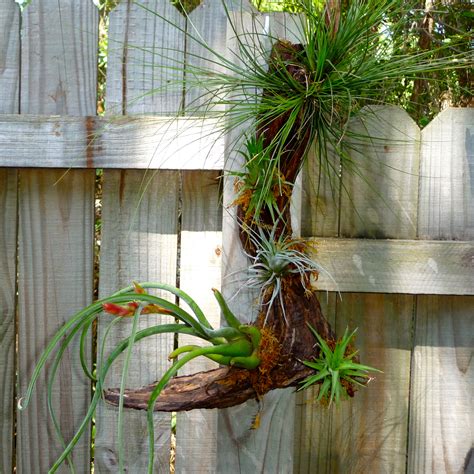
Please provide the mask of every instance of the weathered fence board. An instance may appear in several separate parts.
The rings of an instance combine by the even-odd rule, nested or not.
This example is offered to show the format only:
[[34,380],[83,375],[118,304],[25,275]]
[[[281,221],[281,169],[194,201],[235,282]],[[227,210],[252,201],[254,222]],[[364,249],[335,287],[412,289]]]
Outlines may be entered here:
[[219,126],[219,120],[184,117],[178,118],[140,117],[76,117],[54,116],[0,115],[0,166],[5,167],[77,168],[140,169],[222,169],[225,140],[216,130]]
[[373,240],[332,238],[334,239],[313,238],[315,250],[313,257],[331,276],[321,272],[316,283],[318,289],[330,291],[423,294],[472,295],[474,291],[474,242],[402,240]]
[[[121,171],[105,170],[104,175],[104,215],[110,219],[104,226],[102,240],[106,257],[105,278],[101,282],[100,294],[104,296],[135,280],[155,281],[175,285],[177,281],[180,185],[179,173],[175,171]],[[184,19],[170,3],[164,0],[137,3],[123,2],[111,13],[109,39],[113,49],[109,58],[106,106],[108,113],[157,114],[177,115],[181,109],[184,47],[184,34],[166,22],[160,15],[175,23],[184,24]],[[164,335],[150,339],[134,348],[133,370],[127,380],[127,386],[135,387],[147,384],[158,379],[170,365],[167,356],[173,350],[174,340],[173,335]],[[101,405],[97,418],[98,472],[115,472],[117,468],[117,411],[113,408]],[[132,412],[126,413],[126,424],[134,434],[127,431],[126,444],[126,468],[132,472],[145,472],[148,460],[148,439],[144,413]],[[166,473],[170,471],[171,414],[155,414],[155,470]],[[110,371],[109,386],[119,386],[122,369],[120,362]],[[106,343],[109,349],[131,330],[122,328]],[[168,81],[177,81],[179,88],[176,93],[165,94],[162,89]],[[142,325],[157,324],[157,318],[141,321]],[[176,67],[175,73],[169,71],[165,65]],[[105,324],[101,324],[100,335],[104,334]]]
[[413,356],[410,404],[410,421],[408,463],[408,472],[413,473],[424,472],[471,473],[473,468],[472,449],[472,396],[474,385],[473,345],[474,297],[420,296],[417,299],[417,313],[415,339],[415,347]]
[[474,108],[457,109],[449,108],[442,112],[423,130],[421,150],[422,162],[420,173],[420,206],[418,220],[418,233],[420,238],[447,240],[469,240],[474,238]]
[[[14,427],[15,363],[15,346],[16,278],[17,206],[17,170],[0,170],[0,269],[0,344],[0,420],[0,472],[12,472],[13,466]],[[17,112],[19,105],[20,26],[19,9],[13,0],[0,2],[0,114]]]
[[[217,471],[221,473],[236,472],[291,472],[293,464],[293,453],[295,401],[293,389],[269,392],[260,404],[252,400],[239,406],[224,410],[219,413],[218,464]],[[245,277],[245,270],[248,264],[247,258],[243,253],[238,234],[238,226],[235,215],[235,209],[228,209],[224,216],[223,234],[224,250],[224,278],[223,283],[226,297],[231,297],[242,286],[242,282],[230,281]],[[282,18],[280,14],[275,21],[274,15],[251,15],[252,7],[246,2],[242,2],[244,12],[237,10],[235,23],[242,40],[250,45],[254,42],[263,42],[264,33],[271,34],[276,27],[275,35],[291,34],[282,30]],[[230,307],[243,322],[250,322],[256,319],[257,311],[255,295],[247,290],[241,292],[230,301]],[[233,179],[228,178],[225,183],[224,202],[227,206],[234,200]],[[230,154],[226,159],[226,169],[239,169],[241,162],[237,156]],[[238,129],[229,138],[229,142],[234,145],[238,142]],[[258,413],[260,425],[256,430],[250,429]],[[235,31],[229,31],[229,42],[235,41]],[[238,271],[242,272],[236,277],[225,276]],[[272,45],[269,40],[266,45],[269,52]]]
[[[174,285],[176,281],[178,209],[179,174],[175,171],[164,171],[146,176],[140,171],[133,170],[119,172],[112,171],[104,175],[100,291],[100,295],[108,295],[136,281],[156,281]],[[157,379],[170,365],[167,356],[173,348],[173,334],[154,338],[150,338],[134,347],[133,357],[127,383],[128,387],[137,387]],[[118,467],[117,424],[117,409],[103,404],[97,413],[96,465],[99,472],[116,472]],[[130,472],[146,472],[148,457],[148,438],[146,434],[146,418],[143,413],[130,410],[125,413],[124,433],[126,460],[125,467]],[[155,469],[160,472],[169,472],[170,433],[171,423],[170,414],[158,414],[155,418],[156,441],[155,446]],[[131,333],[131,322],[124,322],[107,338],[106,349],[109,350]],[[111,368],[106,384],[111,387],[119,387],[123,363],[122,358]],[[142,329],[170,318],[164,316],[153,315],[148,318],[140,318],[138,328]],[[99,327],[99,342],[104,334],[110,319],[105,314]],[[169,300],[169,294],[162,294]]]
[[[64,175],[63,171],[26,170],[20,172],[19,213],[19,391],[23,394],[35,362],[55,331],[69,316],[92,301],[93,268],[94,172],[79,170]],[[98,12],[91,0],[44,1],[32,2],[23,14],[21,59],[21,112],[40,114],[92,115],[96,108],[96,81]],[[28,411],[18,415],[17,450],[18,472],[47,472],[62,450],[54,435],[53,423],[49,420],[46,402],[45,373],[43,373]],[[70,439],[83,415],[90,396],[90,386],[68,352],[58,374],[58,388],[54,390],[53,399],[59,422],[66,439]],[[75,449],[73,458],[77,471],[86,471],[90,465],[90,443],[87,433]]]
[[[220,311],[211,290],[212,286],[221,289],[222,210],[219,193],[219,173],[187,172],[183,174],[182,200],[181,253],[179,283],[181,288],[190,293],[202,306],[212,325],[217,328],[220,324]],[[185,17],[185,28],[187,33],[185,54],[186,70],[183,87],[183,110],[186,114],[195,115],[209,109],[208,104],[211,97],[208,86],[197,81],[193,71],[205,68],[208,71],[222,72],[222,67],[217,64],[217,56],[211,50],[225,57],[226,49],[227,21],[222,3],[211,0],[204,0]],[[183,473],[215,473],[217,456],[217,410],[194,410],[196,411],[177,414],[176,445],[176,471]],[[199,372],[217,366],[205,358],[198,358],[186,367],[183,373]],[[179,344],[203,344],[194,338],[180,336],[178,340]],[[214,139],[218,136],[223,144],[222,123],[214,125]],[[221,153],[218,157],[219,169],[223,169],[224,148],[213,150]]]
[[[307,462],[302,468],[318,465],[322,472],[399,472],[404,466],[407,440],[411,342],[409,338],[414,297],[409,296],[346,293],[336,307],[336,331],[341,335],[346,327],[360,327],[360,333],[355,344],[360,350],[362,360],[383,370],[385,374],[379,374],[369,390],[357,394],[355,399],[330,413],[331,421],[317,427],[328,431],[312,431],[315,439],[329,437],[330,441],[312,454],[320,459]],[[352,237],[385,235],[400,238],[416,238],[416,206],[401,196],[417,197],[417,179],[404,179],[402,184],[397,176],[408,172],[410,176],[416,172],[418,163],[413,139],[417,138],[418,128],[404,112],[387,108],[373,108],[366,111],[362,120],[351,123],[350,132],[356,134],[358,142],[364,136],[386,137],[387,141],[364,141],[364,161],[360,164],[364,170],[364,179],[344,168],[342,176],[342,203],[340,209],[340,232],[343,236]],[[400,170],[394,170],[395,157],[391,149],[383,148],[397,144],[397,152],[409,158],[399,164]],[[359,274],[364,271],[365,261],[354,251],[351,260]],[[351,159],[361,161],[361,155],[349,149]],[[397,206],[394,212],[388,212],[384,206]],[[397,384],[388,384],[391,379],[397,379]],[[371,406],[371,414],[366,412],[366,406]],[[329,259],[323,264],[330,268]],[[337,276],[344,274],[342,268]],[[397,125],[393,127],[393,116]],[[307,459],[308,453],[301,453]],[[332,204],[329,212],[334,212]],[[340,260],[348,265],[348,261]]]
[[[410,394],[410,423],[408,461],[407,465],[410,472],[436,471],[449,472],[472,472],[472,394],[474,385],[472,328],[474,320],[474,299],[470,297],[448,296],[417,296],[415,338],[412,369],[412,388]],[[422,133],[422,156],[420,198],[419,235],[425,238],[474,240],[474,195],[472,171],[474,167],[474,157],[472,137],[474,133],[474,115],[471,109],[449,109],[442,112]],[[473,256],[465,261],[472,274]],[[449,166],[444,161],[450,156]]]
[[[410,373],[410,362],[412,342],[410,328],[415,297],[402,295],[350,294],[344,296],[337,310],[337,331],[339,335],[346,327],[361,328],[355,343],[361,352],[361,359],[382,370],[384,374],[376,374],[375,382],[351,403],[335,413],[332,430],[337,440],[332,456],[340,457],[335,464],[343,471],[353,464],[352,471],[397,472],[405,468],[408,425],[408,408]],[[418,153],[419,129],[405,111],[391,107],[376,107],[363,110],[361,118],[352,122],[349,129],[357,137],[349,139],[358,149],[350,151],[350,155],[361,167],[357,173],[350,169],[343,169],[342,182],[340,237],[384,236],[399,239],[416,239],[417,204],[419,157]],[[381,142],[374,138],[367,142],[366,136],[381,137]],[[358,151],[361,144],[365,144],[363,155]],[[349,418],[350,434],[345,436]],[[368,406],[372,407],[370,413],[365,410]]]
[[19,104],[19,84],[20,62],[20,22],[19,7],[15,4],[14,0],[4,0],[0,5],[0,114],[9,114],[18,112]]
[[13,435],[14,431],[13,416],[15,408],[13,399],[14,393],[15,355],[15,319],[16,265],[17,219],[17,172],[13,170],[0,170],[0,214],[3,218],[0,222],[0,273],[0,385],[0,416],[2,421],[0,425],[0,472],[12,472],[13,462]]
[[[332,439],[330,435],[332,422],[332,412],[314,401],[318,394],[318,387],[311,387],[298,393],[296,399],[294,449],[294,460],[293,473],[320,473],[329,472],[330,460],[326,457],[331,451]],[[319,292],[318,295],[323,313],[334,329],[336,325],[336,311],[338,294]]]
[[347,150],[353,163],[344,165],[342,181],[341,210],[341,236],[365,238],[416,238],[417,224],[419,155],[420,129],[406,112],[396,106],[386,107],[368,107],[350,123],[348,140],[349,146],[354,148]]
[[168,0],[142,0],[138,2],[123,1],[112,11],[110,16],[106,106],[108,114],[147,114],[151,113],[177,115],[181,104],[183,92],[184,47],[185,37],[178,29],[184,30],[185,19]]
[[408,431],[408,398],[409,394],[412,322],[414,296],[406,295],[358,294],[343,294],[342,302],[337,304],[337,317],[336,332],[342,335],[346,327],[359,328],[355,340],[356,347],[360,349],[361,361],[384,372],[375,374],[375,380],[365,389],[360,389],[352,400],[341,405],[339,409],[334,408],[328,464],[325,472],[349,472],[353,473],[372,472],[403,472],[406,464],[406,451]]
[[[75,312],[90,303],[92,296],[92,278],[93,178],[89,171],[79,170],[59,180],[61,172],[35,171],[22,171],[19,195],[19,347],[19,368],[20,394],[24,394],[35,363],[56,330]],[[62,451],[60,443],[56,440],[46,404],[46,386],[50,370],[42,373],[28,411],[18,414],[18,472],[47,472]],[[69,350],[58,371],[57,384],[53,394],[53,404],[64,438],[70,440],[83,417],[90,395],[90,386],[76,362],[77,345],[74,350]],[[77,470],[86,470],[89,465],[89,440],[87,434],[75,449],[73,459]]]
[[[208,91],[194,82],[193,66],[219,69],[203,42],[225,55],[236,43],[220,1],[205,0],[187,18],[166,0],[121,1],[111,15],[107,86],[107,118],[95,118],[97,12],[91,0],[34,0],[24,13],[21,69],[19,11],[13,0],[0,3],[0,114],[31,113],[36,115],[0,115],[0,169],[0,187],[0,266],[7,271],[0,272],[0,415],[0,472],[10,472],[15,462],[19,473],[47,471],[61,450],[47,419],[43,373],[29,411],[18,415],[17,458],[13,460],[16,284],[18,288],[18,347],[19,395],[23,394],[35,360],[60,323],[92,299],[94,168],[104,168],[100,293],[104,296],[137,279],[176,283],[195,298],[216,326],[219,312],[210,288],[219,285],[221,258],[223,262],[225,295],[231,296],[241,287],[243,274],[228,275],[249,265],[238,240],[234,209],[227,207],[233,200],[233,178],[226,179],[223,212],[216,178],[239,131],[214,141],[222,125],[215,120],[180,116],[205,107]],[[316,243],[315,259],[331,273],[337,284],[322,273],[318,282],[324,312],[340,336],[346,326],[360,327],[356,341],[363,362],[384,370],[369,387],[339,409],[315,407],[316,388],[298,394],[296,409],[292,391],[274,391],[259,405],[255,401],[222,412],[197,411],[177,415],[176,472],[304,472],[459,472],[472,470],[472,330],[474,299],[474,294],[473,109],[446,109],[422,132],[401,109],[374,107],[352,123],[350,141],[360,152],[350,152],[365,176],[351,175],[336,155],[328,163],[308,162],[304,185],[302,231]],[[59,385],[53,396],[62,432],[70,439],[91,392],[69,352],[59,372]],[[175,342],[172,335],[149,340],[135,347],[127,386],[140,386],[159,378],[169,364],[166,359]],[[297,40],[294,20],[285,14],[259,15],[248,1],[228,1],[231,14],[240,31],[252,31]],[[95,472],[117,472],[117,409],[101,405],[97,415]],[[131,472],[146,472],[148,445],[144,413],[125,413],[126,469]],[[169,472],[171,425],[170,414],[155,414],[156,471]],[[229,303],[243,322],[255,319],[255,294],[243,291]],[[89,472],[89,438],[85,437],[73,455],[77,472]],[[107,348],[130,334],[130,325],[123,324],[108,341]],[[213,365],[206,359],[193,361],[185,372],[204,370]],[[105,385],[120,385],[120,360]],[[158,323],[158,316],[141,319],[140,327]],[[235,169],[241,163],[229,154],[225,166]],[[102,336],[111,317],[103,315],[98,332]],[[256,414],[260,412],[260,428],[250,430]],[[272,40],[260,35],[259,40],[270,49]],[[167,117],[131,116],[125,114],[161,114]],[[325,166],[336,172],[328,180]],[[185,39],[185,31],[199,39]],[[20,71],[22,96],[19,107]]]
[[[215,172],[195,172],[182,173],[182,209],[180,271],[179,284],[181,289],[189,293],[201,308],[213,327],[220,327],[220,311],[211,289],[221,287],[222,221],[222,211],[219,194],[219,174]],[[190,412],[178,413],[176,433],[176,473],[215,473],[217,438],[217,410],[194,410]],[[199,358],[192,361],[184,367],[180,374],[194,373],[216,367],[217,364],[205,358]],[[192,344],[203,345],[201,340],[181,334],[178,340],[180,345]]]

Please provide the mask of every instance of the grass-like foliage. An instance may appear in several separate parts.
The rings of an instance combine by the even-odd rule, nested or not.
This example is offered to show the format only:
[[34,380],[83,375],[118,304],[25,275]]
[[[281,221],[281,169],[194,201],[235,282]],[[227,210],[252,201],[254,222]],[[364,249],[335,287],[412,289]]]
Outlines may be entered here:
[[[223,3],[229,19],[236,45],[229,58],[215,52],[191,29],[188,33],[189,41],[199,44],[211,58],[203,65],[192,61],[186,64],[188,87],[204,91],[202,95],[186,107],[188,113],[208,111],[224,114],[226,130],[247,124],[252,119],[251,131],[244,131],[249,137],[257,128],[265,139],[265,150],[256,155],[267,164],[258,184],[260,192],[256,193],[251,205],[257,213],[270,202],[276,179],[286,179],[279,172],[284,155],[304,136],[309,136],[308,144],[316,140],[319,159],[326,160],[329,150],[335,150],[345,162],[351,160],[343,145],[350,117],[365,105],[382,104],[398,88],[400,83],[413,81],[421,76],[428,82],[437,80],[430,73],[459,69],[466,69],[470,66],[469,52],[456,50],[450,43],[435,45],[429,51],[404,49],[406,16],[416,9],[417,3],[398,0],[355,0],[343,3],[340,14],[332,16],[322,9],[320,3],[309,0],[294,0],[293,5],[301,14],[294,18],[293,30],[298,32],[300,43],[294,44],[261,33],[261,26],[238,28],[238,15]],[[265,131],[269,124],[279,120],[283,123],[277,133],[270,137]],[[253,154],[247,157],[247,161],[258,161]],[[250,142],[252,147],[260,145],[256,142]]]
[[[237,196],[234,205],[241,205],[245,213],[245,219],[259,222],[261,209],[265,208],[269,213],[273,222],[282,217],[281,212],[278,206],[277,197],[281,195],[291,196],[291,192],[292,184],[285,181],[279,170],[272,166],[272,158],[268,148],[265,147],[263,137],[256,137],[253,135],[245,141],[245,150],[239,152],[244,158],[244,171],[233,171],[231,174],[237,178],[235,184]],[[271,176],[267,175],[271,172]]]
[[333,402],[337,405],[341,400],[353,395],[354,390],[356,386],[364,387],[371,379],[368,372],[382,372],[379,370],[356,362],[356,357],[359,351],[352,351],[350,344],[357,330],[356,329],[350,333],[347,328],[341,340],[335,341],[331,347],[317,332],[314,328],[310,326],[311,330],[317,339],[319,348],[319,356],[312,361],[303,361],[304,364],[314,370],[315,374],[308,377],[302,381],[302,385],[299,390],[305,389],[315,384],[320,384],[319,392],[316,401],[322,401],[330,406]]
[[[54,336],[39,358],[25,395],[18,403],[18,408],[22,410],[26,409],[30,401],[39,376],[49,360],[53,360],[47,388],[48,406],[58,437],[64,449],[62,453],[50,470],[51,473],[55,472],[65,460],[70,460],[71,452],[91,422],[102,393],[106,376],[111,366],[120,354],[126,351],[126,355],[120,387],[119,420],[119,440],[123,441],[123,404],[125,385],[130,362],[132,345],[147,337],[164,333],[187,334],[208,342],[207,346],[190,345],[181,347],[172,352],[169,356],[174,362],[161,378],[150,399],[148,407],[148,427],[150,443],[149,456],[149,472],[153,473],[154,449],[154,436],[153,413],[157,398],[173,376],[188,362],[197,357],[204,356],[221,364],[250,369],[257,368],[261,361],[258,354],[261,337],[259,329],[253,326],[242,325],[228,307],[224,299],[218,290],[213,291],[228,326],[216,329],[212,327],[200,308],[188,294],[170,285],[146,282],[127,287],[109,297],[103,298],[75,314]],[[72,439],[66,444],[61,434],[52,403],[52,394],[60,362],[74,340],[80,334],[79,356],[84,375],[93,381],[96,386],[88,411]],[[115,316],[114,323],[128,317],[133,317],[131,335],[119,343],[108,356],[104,356],[105,343],[109,330],[105,331],[103,338],[99,343],[100,351],[99,363],[95,374],[89,369],[85,347],[89,332],[94,322],[103,311]],[[152,314],[169,315],[179,322],[159,324],[139,331],[137,323],[140,317]],[[190,312],[162,298],[149,294],[146,289],[157,289],[169,292],[188,305]],[[119,471],[124,471],[122,442],[119,451]]]

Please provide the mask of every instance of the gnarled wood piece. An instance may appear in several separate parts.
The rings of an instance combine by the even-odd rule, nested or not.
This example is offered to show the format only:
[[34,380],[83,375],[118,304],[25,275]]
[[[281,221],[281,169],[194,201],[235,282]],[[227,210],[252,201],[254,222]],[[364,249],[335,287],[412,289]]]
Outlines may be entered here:
[[[251,370],[227,367],[187,376],[174,377],[160,394],[155,405],[155,411],[181,411],[202,408],[225,408],[243,403],[247,400],[260,397],[270,390],[295,386],[314,371],[300,361],[311,360],[316,354],[314,337],[309,328],[310,324],[325,340],[334,339],[333,331],[321,312],[319,301],[314,293],[307,293],[298,275],[291,274],[282,280],[281,301],[277,298],[268,312],[265,305],[255,325],[262,329],[262,342],[259,356],[262,362],[258,368]],[[294,183],[308,147],[311,134],[309,127],[301,127],[305,117],[301,116],[296,121],[280,154],[280,171],[288,182]],[[303,66],[298,64],[298,56],[303,46],[279,40],[274,46],[269,61],[270,71],[284,67],[287,73],[292,75],[296,81],[303,83],[309,79]],[[158,382],[139,389],[125,391],[124,404],[127,408],[146,409],[150,396]],[[261,123],[257,131],[257,136],[264,136],[264,146],[268,146],[288,120],[289,116],[284,114]],[[276,198],[280,211],[285,218],[276,224],[275,239],[284,234],[291,237],[291,223],[289,211],[290,196],[283,194]],[[251,216],[247,218],[243,209],[239,206],[236,213],[242,224],[240,237],[244,250],[250,255],[255,255],[256,250],[249,238],[244,225],[257,230]],[[273,229],[275,224],[268,209],[262,209],[258,227],[265,229]],[[110,389],[105,392],[105,400],[117,406],[119,398],[119,389]],[[270,349],[265,345],[269,340],[276,341]]]
[[[315,354],[315,339],[308,327],[309,323],[326,339],[333,338],[333,332],[321,312],[320,306],[315,294],[306,295],[298,279],[293,277],[285,281],[285,287],[282,293],[285,310],[284,315],[280,303],[274,303],[268,314],[262,313],[256,323],[256,327],[264,327],[272,333],[280,343],[277,360],[261,362],[263,367],[252,370],[225,367],[206,372],[173,378],[159,396],[155,406],[155,411],[182,411],[200,408],[225,408],[240,404],[247,400],[256,398],[273,389],[295,386],[313,371],[301,363],[301,360],[310,360]],[[151,394],[157,383],[135,390],[126,390],[124,400],[124,407],[138,409],[146,409]],[[119,389],[115,388],[105,391],[105,400],[117,406],[119,398]],[[272,367],[267,375],[258,370],[267,368],[270,363]],[[267,379],[262,382],[263,375]],[[263,353],[261,359],[266,359]]]

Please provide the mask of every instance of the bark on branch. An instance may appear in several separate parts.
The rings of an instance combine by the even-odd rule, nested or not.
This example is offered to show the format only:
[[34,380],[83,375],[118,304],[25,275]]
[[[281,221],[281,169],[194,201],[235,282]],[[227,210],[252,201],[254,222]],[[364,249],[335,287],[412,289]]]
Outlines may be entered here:
[[[323,315],[316,295],[307,291],[302,284],[300,277],[290,273],[282,282],[282,302],[277,298],[268,313],[266,307],[254,324],[261,329],[262,339],[259,355],[261,363],[257,369],[247,370],[227,367],[192,375],[173,378],[157,399],[155,411],[181,411],[199,408],[224,408],[240,404],[247,400],[261,397],[270,390],[295,386],[314,371],[301,362],[312,359],[315,354],[315,339],[309,328],[309,324],[326,340],[335,339],[332,329]],[[287,182],[294,183],[308,147],[311,135],[307,127],[302,127],[304,117],[299,117],[281,148],[282,152],[279,156],[280,170]],[[298,81],[308,81],[308,76],[303,66],[298,65],[298,55],[303,46],[279,40],[274,46],[270,58],[270,68],[283,67]],[[264,146],[268,146],[288,120],[289,115],[283,114],[260,124],[256,133],[264,137]],[[126,390],[124,403],[127,408],[145,409],[156,383],[136,390]],[[279,225],[276,238],[282,234],[291,235],[291,226],[288,195],[281,195],[277,201],[281,212],[287,219]],[[269,212],[263,211],[258,226],[271,229],[275,224]],[[255,251],[244,229],[239,235],[246,253],[255,255]],[[110,389],[105,392],[105,399],[112,404],[118,404],[119,389]],[[241,208],[237,213],[245,225],[252,227],[256,226],[252,219],[245,221],[245,214]]]

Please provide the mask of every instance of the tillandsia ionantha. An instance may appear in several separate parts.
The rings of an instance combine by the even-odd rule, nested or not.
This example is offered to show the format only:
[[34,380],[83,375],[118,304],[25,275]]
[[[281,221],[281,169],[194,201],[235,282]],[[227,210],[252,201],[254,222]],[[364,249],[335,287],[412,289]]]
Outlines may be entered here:
[[316,372],[302,381],[299,390],[305,389],[315,384],[321,384],[316,401],[321,401],[330,405],[333,403],[338,404],[342,399],[354,396],[354,388],[358,386],[365,386],[371,379],[368,372],[381,372],[377,369],[366,365],[360,364],[357,360],[358,351],[352,349],[351,342],[357,330],[357,328],[349,334],[349,330],[347,328],[341,339],[336,341],[332,340],[326,342],[311,326],[310,328],[318,342],[319,353],[312,361],[302,361],[305,365],[313,369]]
[[[260,33],[240,33],[226,1],[222,2],[238,47],[229,58],[211,50],[199,34],[175,26],[212,56],[208,63],[219,68],[189,62],[172,64],[171,70],[177,71],[176,83],[181,87],[183,66],[190,87],[193,80],[205,93],[186,108],[190,114],[208,110],[217,115],[223,105],[226,131],[252,121],[252,128],[245,130],[246,142],[241,152],[245,161],[243,169],[235,173],[237,216],[242,247],[250,260],[250,285],[260,288],[260,312],[254,324],[243,326],[231,312],[219,292],[214,292],[228,326],[214,330],[194,300],[181,290],[167,285],[148,283],[126,288],[111,296],[98,301],[78,313],[58,331],[39,360],[21,407],[27,407],[39,373],[50,356],[55,358],[48,390],[49,399],[60,359],[71,340],[81,333],[80,357],[85,374],[97,384],[87,413],[73,438],[64,444],[64,452],[51,469],[53,473],[66,459],[91,420],[98,402],[103,394],[108,401],[119,406],[119,419],[122,407],[148,410],[150,446],[149,473],[153,470],[154,442],[153,411],[179,411],[197,408],[225,408],[258,398],[275,388],[321,386],[318,397],[331,403],[353,395],[357,386],[367,383],[369,367],[360,364],[350,342],[353,336],[347,332],[339,342],[324,316],[310,279],[325,270],[310,258],[305,243],[293,238],[289,204],[295,181],[313,142],[323,170],[340,173],[327,158],[331,150],[338,154],[345,169],[358,168],[348,153],[349,120],[362,106],[383,103],[382,91],[392,88],[401,80],[410,81],[433,72],[470,67],[468,53],[457,52],[452,44],[441,44],[439,50],[452,52],[452,56],[433,59],[433,51],[409,51],[395,46],[405,40],[398,33],[399,25],[387,22],[387,18],[403,18],[410,6],[400,0],[355,0],[348,2],[331,1],[323,8],[311,0],[292,0],[292,5],[301,14],[294,20],[302,40],[298,43],[270,36],[272,46],[268,52]],[[152,335],[166,332],[192,335],[207,342],[205,348],[192,345],[179,348],[170,354],[173,364],[158,382],[137,390],[126,390],[123,382],[120,388],[104,390],[105,377],[113,361],[126,350],[128,360],[133,343]],[[95,376],[87,366],[84,353],[86,339],[94,321],[103,309],[116,315],[118,320],[125,316],[133,317],[132,333],[107,356],[101,357]],[[193,375],[175,376],[178,369],[198,355],[218,361],[223,367]],[[179,321],[138,330],[137,320],[147,313],[169,314]],[[168,291],[189,305],[191,313],[166,300],[147,293],[152,288]],[[164,48],[163,57],[169,61],[169,48]]]

